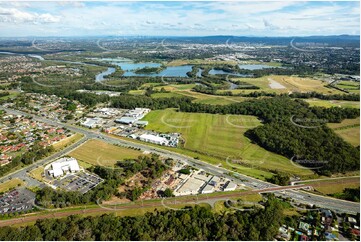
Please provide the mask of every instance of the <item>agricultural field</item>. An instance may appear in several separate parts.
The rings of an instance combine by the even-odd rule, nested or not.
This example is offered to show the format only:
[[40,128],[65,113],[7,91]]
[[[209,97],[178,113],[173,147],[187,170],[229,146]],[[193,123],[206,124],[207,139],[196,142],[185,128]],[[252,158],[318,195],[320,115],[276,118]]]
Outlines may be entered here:
[[327,125],[331,128],[340,136],[346,141],[353,145],[354,146],[359,146],[360,144],[360,118],[355,118],[357,119],[348,119],[344,120],[340,123],[330,123]]
[[[252,168],[259,168],[267,170],[272,170],[277,169],[284,172],[296,174],[303,176],[308,176],[314,174],[310,170],[292,166],[292,163],[286,158],[268,151],[251,142],[244,134],[247,130],[262,124],[255,116],[237,115],[219,115],[199,113],[189,113],[177,112],[172,109],[161,110],[152,111],[143,119],[149,121],[149,125],[145,129],[166,132],[176,132],[181,133],[184,143],[182,148],[205,156],[216,158],[224,166],[236,168],[252,171]],[[242,167],[238,164],[244,164],[248,167]]]
[[[263,91],[273,93],[278,93],[301,92],[306,92],[315,91],[326,94],[342,94],[343,92],[335,89],[326,87],[327,83],[322,81],[309,78],[303,78],[295,76],[287,76],[269,75],[271,76],[266,76],[258,78],[231,78],[236,81],[236,80],[246,82],[253,85],[260,87],[260,89],[254,89],[244,90],[236,89],[231,92],[235,94],[244,93],[248,93],[256,91]],[[219,91],[219,93],[226,92],[224,91]]]
[[90,140],[85,143],[70,153],[69,152],[69,156],[73,157],[79,160],[79,161],[87,163],[91,165],[98,165],[102,166],[111,167],[118,161],[126,159],[134,159],[143,154],[140,151],[122,147],[113,145],[99,140]]
[[351,101],[333,100],[329,100],[311,99],[302,99],[305,101],[309,103],[311,107],[312,106],[319,106],[327,108],[335,107],[350,108],[360,108],[360,103],[357,101]]
[[21,180],[17,178],[13,178],[13,179],[3,182],[5,183],[0,183],[0,193],[6,192],[12,189],[20,186],[25,185],[25,183]]

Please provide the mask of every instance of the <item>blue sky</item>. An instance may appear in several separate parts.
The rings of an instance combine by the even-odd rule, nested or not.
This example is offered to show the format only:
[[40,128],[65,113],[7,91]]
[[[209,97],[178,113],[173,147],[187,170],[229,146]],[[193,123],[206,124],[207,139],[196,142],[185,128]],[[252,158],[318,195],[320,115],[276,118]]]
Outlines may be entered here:
[[77,1],[37,2],[30,1],[20,2],[0,0],[0,37],[19,36],[87,36],[110,35],[120,36],[127,35],[174,36],[234,35],[241,36],[294,36],[348,34],[359,35],[360,23],[360,3],[356,1],[327,2],[323,1],[274,1],[260,2],[256,1],[226,2],[209,1],[195,2],[190,1],[184,2],[151,2],[147,1],[127,2],[109,2],[105,1],[99,2],[90,1],[84,2]]

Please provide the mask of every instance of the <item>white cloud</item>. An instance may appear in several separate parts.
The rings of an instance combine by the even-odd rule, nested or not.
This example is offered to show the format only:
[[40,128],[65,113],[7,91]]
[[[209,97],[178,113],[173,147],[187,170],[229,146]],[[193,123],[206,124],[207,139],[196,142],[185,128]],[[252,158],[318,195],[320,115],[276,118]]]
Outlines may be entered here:
[[60,17],[47,13],[42,14],[26,12],[27,11],[22,11],[15,8],[0,8],[0,22],[11,23],[19,24],[20,23],[35,23],[33,24],[40,23],[55,23],[60,21]]

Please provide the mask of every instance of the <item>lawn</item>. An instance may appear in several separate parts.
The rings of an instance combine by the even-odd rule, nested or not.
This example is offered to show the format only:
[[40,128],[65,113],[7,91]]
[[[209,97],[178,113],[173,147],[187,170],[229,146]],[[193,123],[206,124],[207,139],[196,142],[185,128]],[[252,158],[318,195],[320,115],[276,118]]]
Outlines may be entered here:
[[[292,166],[290,161],[286,158],[268,151],[251,142],[244,134],[249,129],[262,124],[255,116],[237,115],[221,115],[198,113],[191,113],[177,112],[172,109],[160,110],[152,111],[143,119],[149,121],[149,125],[145,129],[166,132],[176,132],[181,133],[185,143],[182,148],[187,151],[191,151],[198,154],[217,159],[213,163],[219,162],[223,166],[234,167],[235,169],[240,168],[240,171],[245,170],[251,171],[253,167],[261,168],[267,170],[278,170],[303,176],[306,176],[314,174],[309,170]],[[249,168],[241,167],[233,162],[239,161],[244,164],[248,164]],[[198,157],[202,160],[204,158]]]
[[344,120],[340,123],[330,123],[327,125],[331,128],[341,137],[347,142],[348,142],[354,146],[359,146],[360,144],[360,118],[355,118],[357,119],[346,119]]
[[117,161],[127,159],[134,159],[143,154],[137,150],[136,150],[118,146],[111,144],[98,140],[90,140],[85,143],[76,149],[69,153],[69,156],[73,157],[83,162],[93,165],[97,165],[113,167],[113,166]]
[[54,144],[53,145],[54,149],[57,150],[57,151],[62,149],[79,140],[83,137],[83,135],[79,133],[76,133],[71,136],[59,141]]
[[0,183],[0,193],[6,192],[14,188],[24,185],[25,183],[21,180],[17,178],[13,178],[13,179],[3,182],[5,183]]

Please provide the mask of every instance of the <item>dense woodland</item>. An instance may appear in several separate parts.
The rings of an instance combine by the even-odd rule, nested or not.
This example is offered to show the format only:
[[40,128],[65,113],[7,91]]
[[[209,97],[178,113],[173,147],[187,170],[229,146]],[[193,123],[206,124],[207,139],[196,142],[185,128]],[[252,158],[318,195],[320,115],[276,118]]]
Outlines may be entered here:
[[39,220],[33,225],[19,228],[3,227],[0,231],[0,240],[20,240],[24,241],[31,240],[119,240],[202,240],[272,240],[277,233],[279,226],[284,222],[283,208],[279,201],[273,198],[269,198],[265,204],[265,209],[256,209],[253,211],[242,212],[238,211],[225,213],[215,213],[209,208],[197,206],[188,210],[180,210],[176,211],[172,210],[158,211],[135,217],[117,217],[113,215],[91,216],[87,217],[71,216],[66,218]]

